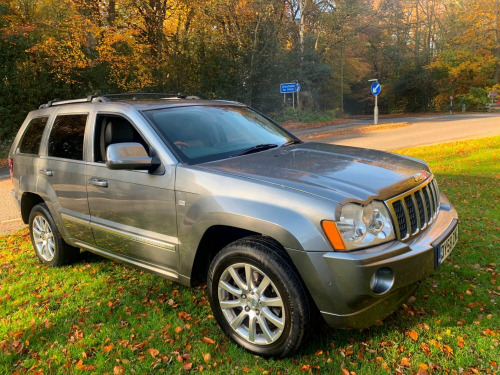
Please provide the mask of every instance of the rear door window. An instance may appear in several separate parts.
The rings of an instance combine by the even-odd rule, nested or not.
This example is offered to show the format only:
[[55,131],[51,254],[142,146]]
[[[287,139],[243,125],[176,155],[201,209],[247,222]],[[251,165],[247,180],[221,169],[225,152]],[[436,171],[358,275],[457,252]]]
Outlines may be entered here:
[[41,142],[45,126],[49,117],[39,117],[31,120],[26,129],[19,146],[19,153],[38,155]]
[[74,115],[61,115],[56,117],[50,134],[48,146],[48,156],[76,160],[83,160],[84,135],[88,114],[76,114]]

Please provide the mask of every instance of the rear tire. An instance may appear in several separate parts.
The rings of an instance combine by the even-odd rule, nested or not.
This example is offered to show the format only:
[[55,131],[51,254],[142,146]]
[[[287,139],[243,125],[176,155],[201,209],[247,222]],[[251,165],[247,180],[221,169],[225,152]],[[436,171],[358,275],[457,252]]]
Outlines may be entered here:
[[283,251],[275,241],[257,236],[252,236],[233,242],[220,251],[212,261],[208,274],[207,284],[210,303],[215,317],[226,334],[235,342],[252,353],[266,357],[284,357],[297,349],[305,341],[310,324],[312,311],[307,293],[300,279]]
[[32,207],[29,219],[29,228],[31,240],[37,256],[42,264],[52,267],[56,267],[68,264],[78,259],[80,251],[79,249],[66,244],[61,236],[53,219],[46,205],[42,203]]

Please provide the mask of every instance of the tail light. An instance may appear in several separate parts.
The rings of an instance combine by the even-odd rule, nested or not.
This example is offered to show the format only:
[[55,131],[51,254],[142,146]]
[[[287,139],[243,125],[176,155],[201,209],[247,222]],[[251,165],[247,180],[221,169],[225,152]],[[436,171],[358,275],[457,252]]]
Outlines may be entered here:
[[13,164],[14,166],[13,160],[12,158],[8,158],[8,164],[11,180],[12,184],[13,182],[13,176],[14,178],[13,169]]

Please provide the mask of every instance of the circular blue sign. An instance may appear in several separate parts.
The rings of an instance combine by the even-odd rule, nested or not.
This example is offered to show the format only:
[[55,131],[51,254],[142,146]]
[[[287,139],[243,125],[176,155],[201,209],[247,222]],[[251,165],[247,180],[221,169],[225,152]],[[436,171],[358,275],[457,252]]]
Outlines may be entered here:
[[371,86],[371,93],[376,96],[380,94],[381,88],[381,87],[380,83],[376,82],[372,82],[374,83]]
[[299,92],[300,92],[301,88],[301,85],[298,83],[296,83],[296,91]]

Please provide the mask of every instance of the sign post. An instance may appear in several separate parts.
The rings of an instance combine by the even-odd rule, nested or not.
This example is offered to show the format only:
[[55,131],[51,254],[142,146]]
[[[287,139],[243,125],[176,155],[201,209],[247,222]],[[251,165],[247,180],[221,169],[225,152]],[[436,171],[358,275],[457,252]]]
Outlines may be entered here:
[[450,115],[452,115],[453,103],[453,96],[450,96],[450,108],[449,106],[450,111]]
[[498,96],[498,91],[496,90],[491,90],[488,95],[489,98],[491,98],[491,101],[492,105],[494,102],[494,98],[495,100]]
[[280,84],[280,93],[284,93],[284,102],[286,105],[286,94],[291,92],[292,96],[292,103],[294,109],[295,107],[295,94],[297,91],[297,100],[298,98],[298,93],[299,93],[301,89],[301,85],[299,84],[297,80],[293,81],[295,82],[289,83],[284,83]]
[[374,117],[374,125],[378,125],[378,119],[379,115],[378,110],[378,102],[377,98],[381,91],[381,86],[377,79],[370,79],[369,82],[373,82],[371,86],[371,92],[375,97]]

